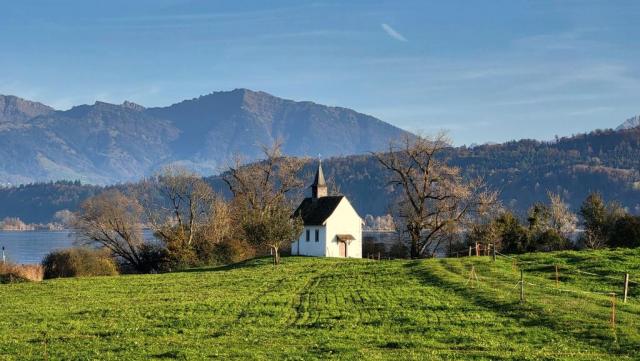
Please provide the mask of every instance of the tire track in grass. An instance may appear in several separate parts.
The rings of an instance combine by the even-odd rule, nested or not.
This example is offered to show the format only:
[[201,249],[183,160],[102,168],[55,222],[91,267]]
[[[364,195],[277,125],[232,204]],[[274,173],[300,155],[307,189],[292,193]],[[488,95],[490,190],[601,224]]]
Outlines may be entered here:
[[[335,272],[336,269],[340,270],[345,267],[346,263],[344,262],[337,262],[330,268],[316,269],[316,270],[302,287],[295,291],[291,307],[294,311],[294,315],[290,320],[286,322],[287,326],[300,326],[305,324],[309,319],[310,315],[309,310],[314,309],[319,310],[318,304],[319,298],[322,293],[316,293],[314,292],[318,287],[322,280],[328,278],[327,273],[330,271]],[[325,306],[328,302],[328,294],[324,293]],[[313,322],[317,322],[320,315],[318,314]]]
[[308,312],[311,301],[312,291],[317,287],[326,271],[310,277],[302,287],[295,292],[292,304],[291,306],[294,311],[294,314],[290,321],[287,322],[287,326],[292,326],[302,324],[309,316]]
[[[424,262],[418,273],[414,268],[413,274],[419,273],[418,277],[431,284],[435,283],[463,297],[476,306],[487,310],[501,317],[505,317],[513,320],[524,327],[538,326],[546,329],[550,332],[575,341],[571,344],[583,350],[592,350],[596,347],[599,352],[612,353],[618,356],[633,356],[619,349],[611,342],[609,347],[601,342],[597,346],[593,346],[594,336],[589,329],[576,332],[572,332],[566,329],[564,324],[556,320],[557,315],[550,314],[542,308],[530,302],[521,307],[516,301],[510,301],[506,298],[500,299],[496,298],[495,294],[489,295],[486,289],[479,287],[475,289],[470,289],[465,286],[467,275],[458,273],[449,269],[441,262],[431,262],[427,268]],[[492,291],[509,292],[509,290],[498,288]],[[411,267],[417,267],[419,263],[414,263]],[[609,342],[614,341],[609,336]]]
[[[283,272],[284,274],[271,282],[266,283],[265,287],[258,290],[253,297],[252,297],[242,306],[241,310],[238,314],[235,319],[235,324],[242,322],[243,319],[251,316],[251,312],[254,308],[260,304],[260,301],[270,294],[271,294],[283,289],[283,285],[285,285],[287,281],[295,280],[297,278],[293,278],[288,274]],[[285,267],[285,265],[281,265],[280,267]]]

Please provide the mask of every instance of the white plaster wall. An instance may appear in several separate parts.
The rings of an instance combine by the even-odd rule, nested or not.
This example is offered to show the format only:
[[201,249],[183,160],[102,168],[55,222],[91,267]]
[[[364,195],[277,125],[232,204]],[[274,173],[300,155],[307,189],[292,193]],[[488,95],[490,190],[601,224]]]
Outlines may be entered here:
[[327,234],[326,256],[331,257],[340,257],[338,242],[336,234],[349,234],[353,235],[355,239],[348,244],[347,253],[347,257],[352,258],[362,258],[362,220],[345,196],[342,200],[331,216],[326,220],[326,236]]
[[[298,243],[300,246],[299,251],[299,255],[314,256],[325,256],[326,227],[322,226],[305,226],[300,236],[296,242],[292,243],[291,251],[293,255],[298,255]],[[317,228],[320,232],[319,237],[319,242],[315,242],[315,231]],[[306,240],[306,233],[307,229],[310,230],[310,240],[308,243]]]

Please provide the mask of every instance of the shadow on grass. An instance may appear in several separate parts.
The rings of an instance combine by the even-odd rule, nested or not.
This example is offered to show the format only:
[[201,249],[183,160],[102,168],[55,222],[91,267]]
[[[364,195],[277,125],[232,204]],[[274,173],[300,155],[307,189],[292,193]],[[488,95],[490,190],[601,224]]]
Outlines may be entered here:
[[[273,266],[273,260],[272,256],[258,256],[250,259],[235,263],[226,265],[198,267],[174,271],[174,273],[206,272],[228,271],[238,269],[250,269],[268,266]],[[286,266],[304,259],[318,259],[317,257],[299,256],[281,256],[281,262],[280,266]]]
[[[573,339],[586,345],[592,345],[612,354],[628,355],[636,349],[637,345],[618,345],[615,337],[607,326],[603,324],[601,328],[592,328],[581,325],[570,331],[567,324],[559,319],[566,318],[568,311],[563,314],[554,314],[547,311],[542,307],[531,302],[521,304],[516,296],[511,299],[500,299],[494,296],[487,287],[473,288],[465,286],[464,280],[465,276],[458,273],[449,264],[434,264],[434,267],[442,267],[443,272],[447,272],[453,275],[461,277],[461,282],[452,281],[430,268],[425,266],[424,261],[411,261],[405,265],[411,275],[425,285],[437,286],[455,293],[477,306],[483,308],[503,317],[512,319],[524,327],[540,327],[548,329],[554,332]],[[585,312],[582,316],[590,316]],[[563,300],[557,300],[558,304]]]
[[250,269],[272,265],[272,256],[262,256],[231,264],[218,266],[200,267],[179,270],[173,271],[176,273],[209,272],[226,271],[238,269]]

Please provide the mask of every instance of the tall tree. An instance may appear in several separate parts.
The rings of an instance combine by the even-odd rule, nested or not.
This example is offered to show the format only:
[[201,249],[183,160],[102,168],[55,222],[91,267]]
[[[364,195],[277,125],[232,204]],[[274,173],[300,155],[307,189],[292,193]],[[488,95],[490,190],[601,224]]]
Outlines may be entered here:
[[521,253],[525,252],[528,246],[528,239],[529,237],[527,228],[522,225],[517,217],[511,211],[504,211],[494,222],[495,226],[498,230],[500,240],[497,246],[502,252],[509,253]]
[[206,263],[212,259],[213,246],[231,235],[231,221],[229,209],[223,198],[215,193],[210,186],[198,175],[183,168],[175,167],[167,167],[160,174],[144,183],[143,196],[147,218],[156,236],[166,245],[173,262],[184,266]]
[[387,152],[373,153],[378,161],[388,172],[390,178],[388,184],[398,190],[399,198],[396,204],[395,211],[405,226],[411,242],[410,252],[413,259],[427,254],[435,254],[441,244],[449,235],[458,231],[461,226],[474,217],[487,211],[497,203],[497,194],[487,190],[484,183],[479,179],[467,180],[463,178],[459,168],[449,166],[443,156],[444,150],[450,147],[448,139],[442,134],[432,137],[405,137],[399,142],[391,142]]
[[108,249],[116,257],[139,272],[147,272],[150,265],[145,258],[146,246],[142,234],[141,220],[143,212],[142,207],[134,197],[127,196],[116,190],[109,190],[88,199],[83,203],[73,219],[73,227],[81,243],[96,245]]
[[526,251],[532,252],[539,251],[550,251],[567,249],[571,247],[571,243],[569,237],[571,234],[571,230],[575,225],[572,214],[564,204],[559,197],[555,197],[549,192],[550,204],[546,204],[538,202],[531,206],[528,212],[528,238],[526,246]]
[[581,239],[587,248],[600,248],[609,245],[611,242],[612,233],[615,232],[615,226],[618,221],[628,214],[619,203],[615,202],[606,203],[599,193],[591,193],[583,202],[580,209],[579,214],[582,218],[582,223],[585,231]]
[[303,183],[299,177],[306,160],[282,156],[282,143],[278,140],[272,147],[263,147],[264,160],[246,165],[238,158],[224,175],[224,180],[233,194],[236,218],[246,240],[257,247],[269,248],[273,255],[274,265],[280,264],[280,251],[284,246],[289,245],[298,237],[303,228],[301,219],[292,217],[293,206],[297,193],[302,189]]
[[594,249],[603,247],[606,243],[606,223],[607,215],[606,204],[599,193],[590,193],[582,204],[579,213],[583,220],[584,231],[583,240],[586,247]]
[[613,247],[640,247],[640,217],[627,214],[617,219],[614,225],[613,230],[611,233],[609,245]]
[[555,230],[558,234],[569,240],[576,230],[577,228],[578,219],[575,213],[571,212],[568,205],[562,199],[560,195],[552,192],[548,192],[549,202],[549,217],[550,227]]

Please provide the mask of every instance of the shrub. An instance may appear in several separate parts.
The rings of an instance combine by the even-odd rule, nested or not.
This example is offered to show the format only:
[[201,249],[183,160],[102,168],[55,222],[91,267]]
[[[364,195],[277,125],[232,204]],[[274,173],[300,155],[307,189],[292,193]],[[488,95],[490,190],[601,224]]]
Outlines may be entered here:
[[214,251],[217,258],[217,262],[221,264],[227,264],[240,262],[256,256],[256,250],[248,242],[241,240],[227,240],[216,244]]
[[409,258],[410,255],[409,248],[405,243],[399,240],[398,240],[391,246],[389,252],[389,256],[393,258]]
[[150,273],[165,272],[170,270],[170,264],[168,258],[168,253],[166,248],[158,244],[152,243],[144,243],[140,248],[139,254],[140,260],[139,266],[137,270],[138,273]]
[[8,263],[0,263],[0,283],[13,283],[31,281],[41,281],[43,278],[43,270],[42,266],[38,265],[19,265]]
[[44,268],[44,278],[47,279],[51,278],[68,277],[99,276],[109,276],[118,274],[118,270],[114,261],[106,251],[96,250],[92,250],[84,248],[71,248],[54,251],[45,256],[42,265]]
[[640,217],[628,215],[625,215],[616,221],[612,230],[609,244],[613,247],[640,247]]
[[386,251],[385,244],[381,242],[377,242],[376,238],[370,237],[364,237],[363,242],[362,257],[367,257],[370,255],[374,255],[376,258],[379,252],[382,256],[386,256],[387,252]]
[[534,235],[529,246],[529,252],[535,252],[542,251],[544,252],[566,250],[571,249],[572,245],[570,241],[559,234],[554,230],[550,229],[539,234]]

